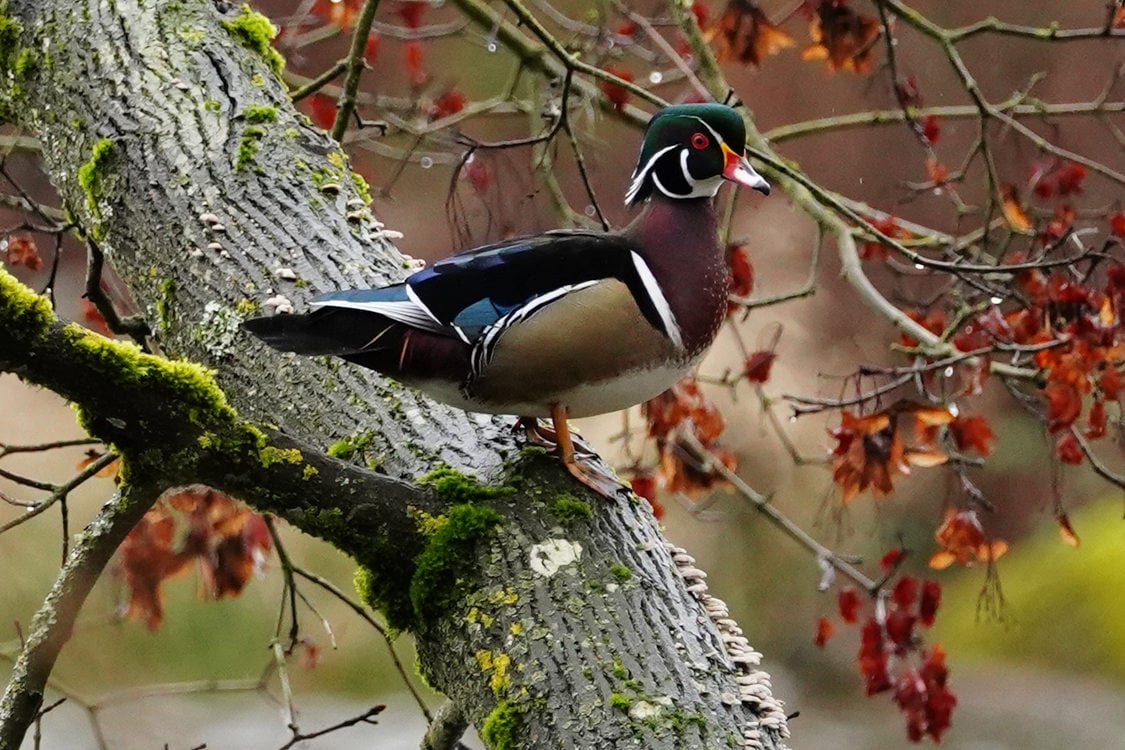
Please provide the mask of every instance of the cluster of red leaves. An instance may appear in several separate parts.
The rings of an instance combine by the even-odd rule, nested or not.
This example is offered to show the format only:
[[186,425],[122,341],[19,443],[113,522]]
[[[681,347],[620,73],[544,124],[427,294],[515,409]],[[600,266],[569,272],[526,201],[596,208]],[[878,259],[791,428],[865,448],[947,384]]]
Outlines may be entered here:
[[311,12],[334,26],[346,31],[353,27],[365,1],[363,0],[315,0]]
[[[936,743],[950,726],[952,711],[958,701],[947,685],[948,675],[944,652],[938,644],[927,652],[917,631],[919,626],[929,628],[934,624],[941,597],[941,586],[937,581],[927,580],[921,582],[910,576],[904,576],[897,581],[889,597],[880,596],[872,614],[861,624],[858,663],[868,697],[890,690],[896,703],[906,716],[908,738],[916,743],[929,735]],[[837,598],[838,614],[844,624],[860,624],[863,603],[856,589],[849,587],[840,591]],[[836,629],[826,616],[818,621],[816,642],[821,648]],[[883,559],[884,569],[894,569],[902,555],[902,550],[891,550]]]
[[766,57],[774,55],[784,49],[794,46],[795,42],[791,36],[772,24],[754,0],[730,0],[714,26],[708,29],[705,35],[708,41],[716,41],[718,61],[732,61],[758,66]]
[[[943,464],[949,456],[934,446],[935,428],[952,423],[954,415],[945,408],[926,406],[903,400],[880,412],[865,416],[857,416],[846,410],[842,412],[842,424],[830,433],[837,443],[833,450],[833,480],[843,489],[843,503],[848,503],[859,493],[869,488],[878,496],[885,496],[893,492],[893,477],[897,474],[908,475],[912,466],[928,467]],[[911,447],[906,446],[900,427],[900,417],[906,414],[913,414],[914,434],[918,444]]]
[[23,266],[31,271],[38,271],[43,268],[44,263],[33,237],[29,234],[24,233],[8,237],[0,243],[0,250],[3,254],[6,265],[13,267]]
[[131,619],[143,619],[150,630],[155,630],[164,618],[163,585],[166,580],[184,573],[195,562],[200,573],[200,595],[214,599],[239,595],[271,549],[271,541],[264,519],[228,496],[207,488],[194,487],[181,490],[163,499],[150,509],[119,547],[116,573],[130,592],[126,615]]
[[930,558],[929,565],[935,569],[944,569],[955,563],[965,566],[970,566],[977,562],[992,563],[1008,550],[1008,544],[1005,540],[989,539],[975,511],[971,509],[949,509],[935,535],[939,548]]
[[872,68],[874,47],[881,34],[881,25],[877,19],[859,14],[850,8],[846,0],[809,0],[802,5],[802,11],[811,19],[809,32],[813,43],[801,53],[804,60],[824,60],[828,69],[833,72],[843,70],[858,74],[870,72]]
[[994,342],[1028,345],[1050,345],[1034,353],[1034,362],[1043,372],[1046,382],[1043,391],[1049,433],[1061,435],[1055,449],[1058,457],[1066,463],[1080,463],[1084,457],[1072,430],[1087,404],[1085,437],[1092,440],[1104,437],[1107,431],[1107,403],[1117,402],[1123,391],[1123,369],[1125,365],[1125,323],[1121,320],[1125,309],[1125,264],[1108,267],[1101,287],[1091,281],[1078,281],[1063,271],[1048,272],[1038,269],[1023,271],[1015,277],[1015,286],[1026,304],[1003,314],[996,306],[970,320],[952,340],[962,352],[986,346]]
[[[913,235],[898,224],[894,216],[886,215],[879,218],[870,219],[872,226],[884,235],[892,239],[908,239]],[[889,248],[880,241],[873,240],[862,243],[858,250],[858,254],[862,260],[886,261],[890,254]]]
[[[729,468],[734,469],[737,465],[734,455],[719,444],[719,439],[725,428],[725,420],[717,407],[702,391],[695,379],[683,378],[666,391],[641,405],[642,414],[648,424],[648,435],[655,440],[659,455],[659,465],[655,470],[635,475],[632,481],[634,492],[653,503],[655,512],[663,512],[655,501],[656,489],[662,485],[666,490],[696,496],[712,488],[721,479],[707,466],[715,455]],[[704,456],[697,455],[677,437],[684,430],[694,436],[707,452]]]
[[1064,197],[1081,193],[1087,173],[1086,167],[1078,163],[1067,161],[1050,163],[1040,162],[1033,165],[1029,181],[1030,187],[1037,196],[1043,199],[1049,199],[1056,196]]

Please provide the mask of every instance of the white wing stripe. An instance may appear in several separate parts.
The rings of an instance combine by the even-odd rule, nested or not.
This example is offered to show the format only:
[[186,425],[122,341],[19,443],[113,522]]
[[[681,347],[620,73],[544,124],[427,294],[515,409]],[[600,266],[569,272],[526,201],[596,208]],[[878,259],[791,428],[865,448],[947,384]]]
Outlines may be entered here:
[[683,350],[684,346],[680,329],[673,313],[664,294],[644,259],[636,251],[631,251],[634,265],[650,300],[656,309],[662,323],[665,333],[677,349]]
[[436,321],[425,308],[419,308],[413,301],[376,301],[366,302],[344,301],[311,302],[310,307],[316,309],[331,307],[360,310],[380,314],[392,320],[426,330],[433,331],[442,331],[446,328]]
[[529,318],[552,302],[570,293],[596,284],[603,279],[595,279],[576,284],[560,287],[545,294],[535,297],[520,307],[508,313],[486,329],[484,335],[478,339],[471,352],[471,373],[470,382],[481,374],[486,366],[491,362],[496,346],[504,332],[512,326]]
[[440,327],[444,327],[442,323],[424,303],[423,303],[409,283],[404,284],[407,296],[412,303],[426,314],[436,324]]

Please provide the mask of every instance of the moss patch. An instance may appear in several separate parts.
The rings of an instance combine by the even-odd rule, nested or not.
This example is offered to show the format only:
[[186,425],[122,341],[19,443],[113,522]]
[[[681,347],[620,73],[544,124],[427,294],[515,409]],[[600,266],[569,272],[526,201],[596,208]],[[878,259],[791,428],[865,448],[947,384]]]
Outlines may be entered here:
[[248,125],[243,131],[235,161],[235,169],[242,170],[255,164],[257,154],[261,147],[261,140],[266,136],[266,129],[258,125]]
[[[0,15],[0,71],[6,72],[11,70],[13,61],[17,55],[21,46],[22,24],[17,20],[5,15]],[[6,2],[0,5],[0,14],[6,11]]]
[[578,521],[589,520],[593,519],[593,510],[590,504],[572,495],[565,494],[558,497],[553,505],[553,512],[560,522],[568,525]]
[[278,114],[277,108],[272,106],[258,105],[253,105],[245,108],[242,113],[242,117],[247,123],[254,124],[263,124],[276,122]]
[[522,726],[523,718],[523,710],[507,701],[503,700],[498,702],[494,709],[486,716],[481,726],[481,738],[491,750],[513,750],[518,747],[518,734]]
[[631,569],[620,563],[614,563],[609,567],[610,572],[619,583],[624,583],[631,579],[632,575]]
[[345,437],[328,447],[327,452],[329,455],[344,461],[349,461],[370,446],[373,440],[374,436],[371,431],[364,431],[353,436]]
[[263,467],[268,467],[279,463],[300,464],[303,460],[303,456],[300,450],[295,448],[287,449],[281,449],[270,446],[266,446],[259,451],[259,456]]
[[266,61],[274,72],[280,75],[284,67],[284,57],[271,45],[278,31],[266,16],[251,9],[248,4],[243,4],[237,17],[222,22],[223,27],[233,34],[243,46],[255,52]]
[[45,335],[49,327],[56,319],[49,300],[45,297],[37,294],[0,266],[0,321],[5,329],[2,336],[19,341],[33,341]]
[[[102,138],[95,143],[92,149],[90,158],[78,168],[77,177],[79,184],[85,195],[87,208],[94,219],[101,220],[101,214],[99,203],[104,194],[105,186],[104,170],[109,161],[114,144],[110,139]],[[95,239],[100,239],[101,232],[96,230],[93,232]]]
[[443,500],[452,504],[461,504],[500,498],[514,493],[516,489],[506,486],[485,484],[476,478],[446,466],[427,473],[418,479],[419,483],[432,485]]
[[464,581],[461,572],[475,570],[477,546],[503,518],[493,509],[465,503],[451,507],[446,514],[447,521],[434,532],[427,547],[416,561],[414,572],[410,582],[410,600],[419,625],[440,616],[461,596]]

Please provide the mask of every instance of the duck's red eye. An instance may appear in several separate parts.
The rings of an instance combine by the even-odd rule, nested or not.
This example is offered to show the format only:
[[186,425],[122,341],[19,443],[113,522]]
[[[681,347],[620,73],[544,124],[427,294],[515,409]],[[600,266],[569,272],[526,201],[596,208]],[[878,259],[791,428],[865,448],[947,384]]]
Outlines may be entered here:
[[690,141],[692,146],[696,149],[701,150],[707,148],[710,142],[708,137],[704,133],[698,132],[693,134]]

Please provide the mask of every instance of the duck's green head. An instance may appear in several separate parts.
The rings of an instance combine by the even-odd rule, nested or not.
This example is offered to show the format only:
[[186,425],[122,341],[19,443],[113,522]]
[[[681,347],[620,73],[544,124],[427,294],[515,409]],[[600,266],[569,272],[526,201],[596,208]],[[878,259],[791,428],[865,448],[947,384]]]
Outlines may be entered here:
[[766,194],[770,186],[751,166],[743,154],[745,146],[745,128],[741,116],[732,108],[717,103],[671,105],[657,112],[647,125],[641,152],[626,195],[626,205],[642,203],[656,191],[670,198],[708,198],[714,196],[725,179]]

